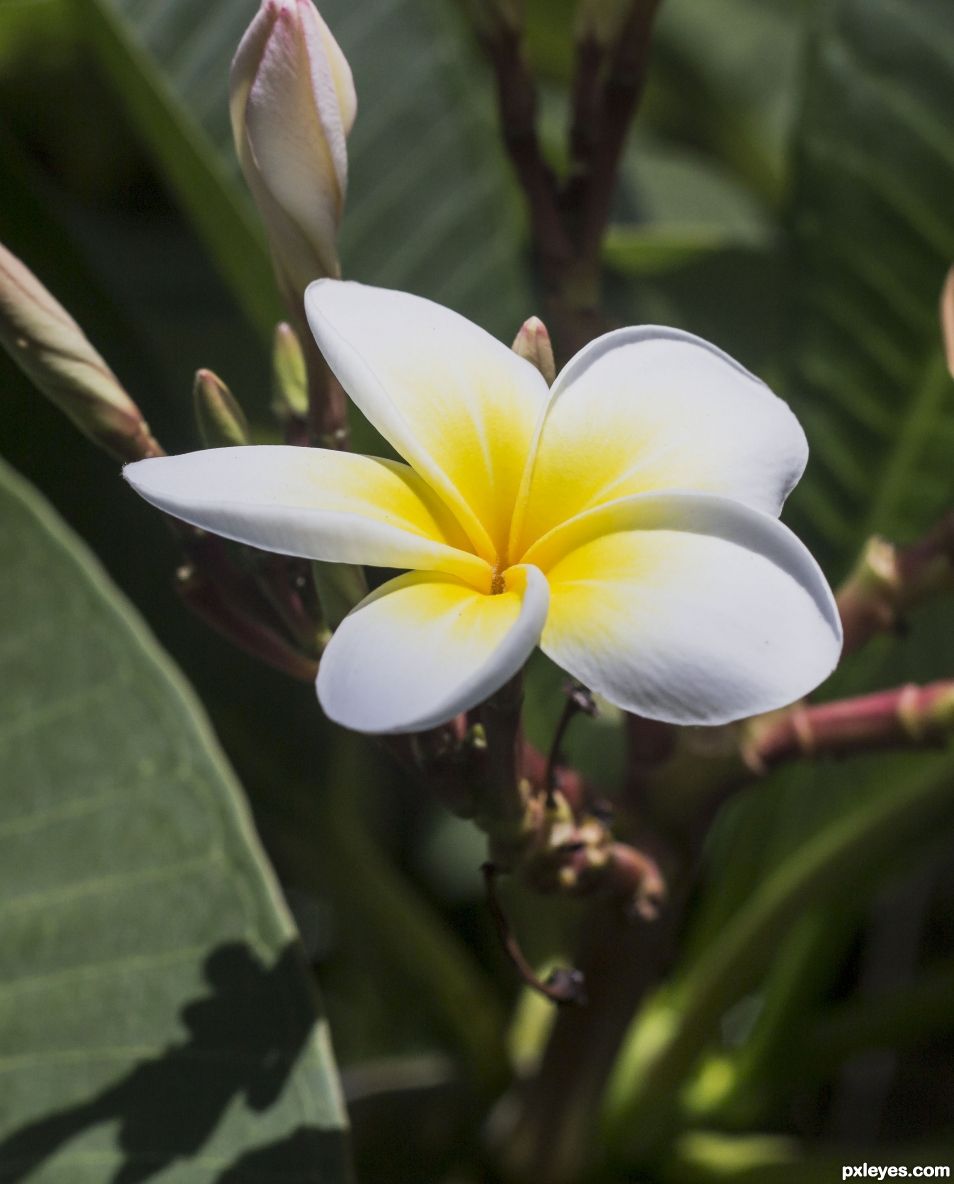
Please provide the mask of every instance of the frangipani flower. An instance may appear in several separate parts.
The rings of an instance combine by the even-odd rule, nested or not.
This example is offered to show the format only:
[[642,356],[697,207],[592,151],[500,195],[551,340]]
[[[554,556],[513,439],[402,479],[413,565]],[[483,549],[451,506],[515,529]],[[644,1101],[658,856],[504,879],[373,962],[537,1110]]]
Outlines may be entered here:
[[320,281],[309,287],[305,305],[318,345],[346,391],[406,463],[323,450],[276,446],[225,448],[129,464],[124,473],[139,494],[170,513],[221,535],[276,552],[321,560],[410,569],[376,589],[345,618],[324,652],[316,687],[327,715],[352,729],[380,733],[423,730],[481,702],[517,673],[537,645],[567,672],[624,709],[678,724],[716,724],[785,705],[811,689],[833,669],[841,648],[841,627],[832,594],[814,558],[776,516],[807,462],[806,438],[792,413],[766,386],[714,346],[681,331],[651,327],[620,329],[593,341],[567,364],[550,391],[537,369],[467,320],[425,299],[348,282]]
[[356,97],[349,63],[311,0],[264,0],[235,53],[230,75],[230,114],[236,150],[245,177],[264,223],[280,284],[286,297],[299,302],[307,284],[317,276],[338,276],[337,235],[347,184],[347,140],[356,114]]

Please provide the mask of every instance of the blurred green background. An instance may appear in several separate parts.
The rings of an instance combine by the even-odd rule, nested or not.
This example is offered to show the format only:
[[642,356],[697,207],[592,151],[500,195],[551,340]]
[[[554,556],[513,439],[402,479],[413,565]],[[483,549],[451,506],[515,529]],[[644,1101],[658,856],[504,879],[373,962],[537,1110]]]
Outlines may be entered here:
[[[676,324],[714,340],[789,398],[807,429],[813,460],[785,515],[837,581],[872,531],[911,540],[949,506],[954,485],[954,390],[940,357],[936,299],[954,252],[954,11],[948,0],[663,0],[646,96],[627,150],[605,250],[607,311],[615,322]],[[171,583],[178,555],[158,516],[123,487],[114,464],[90,448],[5,358],[0,358],[0,454],[36,486],[96,554],[198,692],[244,789],[321,981],[338,1060],[375,1117],[356,1127],[368,1179],[439,1179],[454,1144],[475,1136],[474,1109],[447,1087],[436,1110],[428,1088],[454,1072],[435,1053],[493,1075],[505,1010],[517,995],[481,904],[479,835],[445,814],[372,748],[343,737],[322,720],[311,688],[294,684],[231,649],[180,608]],[[190,397],[194,369],[209,366],[231,385],[261,439],[269,437],[268,339],[279,312],[260,236],[232,160],[226,105],[228,60],[256,5],[243,0],[0,0],[0,237],[75,314],[172,452],[197,446]],[[832,1142],[936,1144],[954,1125],[954,1007],[948,1006],[954,953],[954,829],[908,837],[896,855],[814,906],[779,939],[765,976],[724,1015],[707,1051],[749,1070],[758,1087],[706,1121]],[[460,8],[450,0],[330,0],[320,8],[351,62],[359,98],[341,252],[346,276],[438,298],[507,339],[537,306],[523,211],[497,139],[490,78]],[[808,764],[776,775],[725,810],[713,835],[682,964],[688,968],[797,850],[861,804],[953,764],[932,754]],[[832,1008],[882,989],[914,989],[925,973],[932,992],[907,1009],[926,1016],[866,1062],[846,1056],[789,1082],[786,1063]],[[954,674],[953,609],[941,602],[918,613],[905,637],[879,639],[838,672],[832,693]],[[573,3],[530,0],[529,53],[540,80],[543,141],[559,168],[572,56]],[[412,1056],[426,1123],[408,1167],[396,1153],[406,1120],[396,1101],[388,1111],[400,1139],[372,1107],[380,1083],[367,1062]],[[565,953],[576,911],[515,893],[510,904],[536,958]],[[577,728],[570,754],[610,793],[620,776],[619,721],[605,717]],[[530,678],[528,731],[545,745],[559,709],[559,674],[540,661]],[[186,1157],[161,1178],[213,1181]],[[107,1179],[109,1168],[83,1167],[89,1174],[46,1178]],[[531,1007],[523,1032],[543,1016]],[[688,1160],[672,1178],[690,1180]]]

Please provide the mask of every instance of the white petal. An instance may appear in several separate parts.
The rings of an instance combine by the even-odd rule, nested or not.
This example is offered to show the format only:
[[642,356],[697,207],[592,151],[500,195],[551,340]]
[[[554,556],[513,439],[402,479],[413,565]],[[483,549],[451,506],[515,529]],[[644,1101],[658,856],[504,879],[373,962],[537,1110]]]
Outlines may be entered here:
[[588,525],[580,519],[563,534],[567,549],[557,556],[558,532],[552,536],[547,555],[537,552],[551,586],[551,610],[540,647],[560,666],[617,705],[648,717],[678,724],[719,724],[786,705],[808,693],[834,669],[841,651],[841,626],[833,596],[816,562],[795,536],[774,518],[723,498],[704,495],[640,495],[590,513]]
[[342,385],[371,423],[454,509],[478,550],[491,562],[506,555],[511,512],[548,389],[537,369],[478,327],[452,311],[419,297],[349,282],[320,281],[310,286],[305,296],[308,319],[321,350]]
[[[311,0],[298,0],[299,15],[310,62],[313,88],[320,113],[325,116],[334,109],[345,136],[350,135],[357,112],[357,98],[350,65],[330,30]],[[329,86],[334,96],[334,101],[324,98]]]
[[417,731],[433,727],[482,702],[520,669],[539,640],[547,613],[548,591],[545,577],[533,567],[515,567],[506,572],[507,589],[498,595],[484,595],[456,580],[429,573],[412,573],[390,581],[368,597],[339,625],[322,658],[317,683],[318,697],[328,717],[349,728],[378,734]]
[[733,359],[705,341],[678,330],[649,326],[623,329],[604,335],[580,351],[557,377],[539,435],[526,505],[516,526],[510,554],[519,558],[534,539],[581,510],[618,498],[652,491],[679,490],[721,494],[776,516],[808,460],[804,433],[787,405]]
[[489,588],[490,572],[485,562],[463,549],[468,541],[447,510],[413,471],[400,463],[327,450],[276,445],[221,448],[136,462],[123,468],[125,478],[146,500],[179,518],[217,534],[274,552],[327,561],[448,571]]
[[337,275],[336,235],[347,183],[346,135],[354,119],[355,101],[350,69],[335,40],[310,0],[276,0],[264,4],[243,38],[233,62],[230,81],[230,115],[240,163],[266,225],[270,245],[281,275],[301,295],[308,282],[320,275]]

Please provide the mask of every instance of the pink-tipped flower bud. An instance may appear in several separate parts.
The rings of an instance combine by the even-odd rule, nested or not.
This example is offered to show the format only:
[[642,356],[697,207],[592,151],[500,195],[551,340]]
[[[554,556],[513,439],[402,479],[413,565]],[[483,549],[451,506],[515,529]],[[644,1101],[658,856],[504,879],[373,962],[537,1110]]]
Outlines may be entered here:
[[239,162],[265,225],[268,240],[282,292],[297,314],[304,289],[313,279],[338,275],[337,236],[347,185],[346,139],[355,118],[356,98],[349,64],[311,0],[264,0],[234,55],[230,78],[230,115]]
[[556,375],[555,361],[551,339],[544,323],[537,316],[531,316],[521,327],[513,343],[513,351],[533,364],[540,372],[549,386],[554,382]]

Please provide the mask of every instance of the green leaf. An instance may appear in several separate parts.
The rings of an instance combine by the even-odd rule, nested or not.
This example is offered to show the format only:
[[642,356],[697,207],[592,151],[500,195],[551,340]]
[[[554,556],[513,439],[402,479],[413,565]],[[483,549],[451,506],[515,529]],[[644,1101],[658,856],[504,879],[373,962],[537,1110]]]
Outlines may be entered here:
[[[341,238],[345,275],[368,282],[409,289],[451,305],[502,335],[513,334],[527,314],[526,281],[520,256],[521,222],[507,164],[494,131],[488,75],[477,63],[469,31],[453,9],[439,0],[325,0],[321,11],[352,64],[360,111],[349,144],[349,199]],[[276,319],[272,281],[234,158],[227,109],[229,61],[258,4],[252,0],[74,0],[91,30],[94,45],[129,106],[130,114],[222,270],[260,326]]]
[[802,46],[805,4],[788,0],[669,0],[660,7],[655,36],[656,51],[649,80],[660,90],[654,111],[657,122],[695,143],[701,143],[729,167],[771,206],[783,192],[786,147],[796,106],[799,56]]
[[604,244],[603,257],[608,266],[629,276],[647,276],[671,273],[705,258],[736,247],[745,248],[752,245],[744,239],[736,239],[728,232],[714,226],[686,226],[673,228],[657,226],[615,226],[610,228]]
[[954,821],[954,758],[950,753],[927,761],[902,784],[885,786],[836,819],[781,861],[675,985],[667,987],[637,1016],[625,1040],[606,1097],[606,1123],[613,1142],[642,1152],[659,1134],[677,1103],[679,1088],[713,1036],[719,1019],[728,1007],[759,981],[777,946],[807,909],[823,904],[834,894],[866,888]]
[[[127,107],[128,114],[148,145],[162,174],[166,177],[248,317],[264,336],[282,315],[263,238],[249,204],[222,159],[184,109],[171,79],[166,77],[139,37],[139,29],[125,20],[111,0],[74,0],[79,22]],[[190,59],[189,45],[167,45],[169,53],[181,53],[179,60]],[[219,68],[227,71],[228,45],[222,43]],[[140,20],[144,26],[149,13],[140,11]],[[217,34],[217,24],[204,26]],[[161,6],[171,11],[175,4]]]
[[900,537],[922,531],[950,499],[950,460],[954,439],[954,391],[941,361],[936,305],[943,277],[954,255],[954,221],[949,217],[954,186],[954,135],[947,115],[954,103],[954,8],[945,0],[840,0],[820,5],[795,150],[795,185],[791,224],[791,339],[787,367],[787,393],[807,429],[813,455],[807,476],[792,501],[792,524],[843,566],[866,535],[874,530]]
[[[950,457],[954,434],[954,389],[943,368],[937,322],[937,294],[954,248],[954,227],[948,214],[954,185],[954,140],[942,119],[954,96],[954,65],[946,47],[954,44],[954,12],[944,3],[840,0],[820,5],[806,78],[795,155],[795,189],[790,225],[785,391],[805,425],[812,450],[807,472],[785,514],[834,575],[850,563],[864,537],[875,530],[904,539],[918,534],[951,502]],[[718,941],[725,927],[788,855],[858,812],[871,797],[886,792],[904,793],[926,758],[910,754],[840,763],[820,761],[775,773],[756,795],[736,802],[721,820],[711,850],[710,877],[694,927],[696,949]],[[952,648],[948,605],[942,603],[918,614],[902,643],[884,638],[844,664],[826,690],[841,695],[949,674]],[[826,958],[832,971],[838,964],[825,950],[805,948],[802,998],[792,1004],[785,1039],[801,1039],[818,999],[814,986]],[[796,952],[783,946],[777,953],[779,964]],[[775,1048],[775,1064],[784,1063],[784,1050]]]
[[155,1176],[190,1184],[261,1179],[329,1184],[348,1179],[345,1125],[325,1022],[289,916],[257,842],[238,787],[189,688],[83,546],[11,469],[0,467],[0,593],[4,627],[0,645],[0,749],[5,782],[0,800],[0,1166],[3,1181],[138,1182]]

